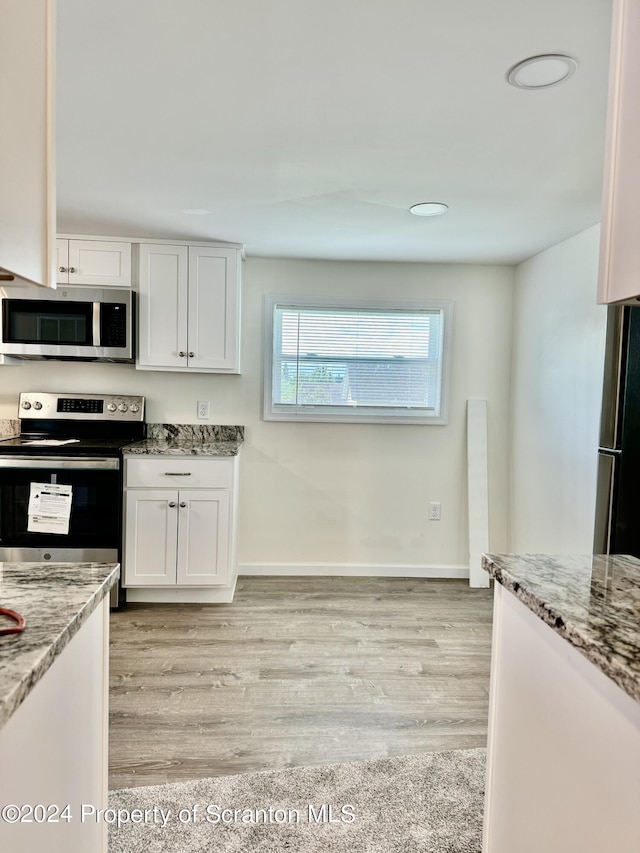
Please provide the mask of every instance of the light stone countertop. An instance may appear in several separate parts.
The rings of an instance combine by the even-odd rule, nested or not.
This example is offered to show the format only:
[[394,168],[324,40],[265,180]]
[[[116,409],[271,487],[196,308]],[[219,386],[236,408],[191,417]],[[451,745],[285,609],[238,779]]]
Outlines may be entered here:
[[483,554],[483,566],[494,579],[513,594],[531,611],[580,652],[632,698],[640,703],[640,561],[630,556],[555,555],[537,554]]
[[[119,564],[93,563],[39,563],[16,562],[0,564],[0,606],[13,610],[21,614],[26,620],[24,631],[19,634],[0,636],[0,727],[4,725],[77,632],[109,592],[119,576]],[[2,617],[7,626],[14,624]]]

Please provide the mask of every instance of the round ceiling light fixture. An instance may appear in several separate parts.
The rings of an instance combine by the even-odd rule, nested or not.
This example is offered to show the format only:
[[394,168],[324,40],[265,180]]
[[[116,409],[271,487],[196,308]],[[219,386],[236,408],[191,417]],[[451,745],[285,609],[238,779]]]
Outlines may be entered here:
[[448,211],[448,205],[440,202],[424,202],[413,205],[409,209],[412,214],[425,217],[442,215]]
[[507,73],[507,79],[510,84],[520,89],[540,89],[552,87],[569,79],[575,72],[578,66],[577,61],[568,55],[560,54],[546,54],[527,58],[513,66]]

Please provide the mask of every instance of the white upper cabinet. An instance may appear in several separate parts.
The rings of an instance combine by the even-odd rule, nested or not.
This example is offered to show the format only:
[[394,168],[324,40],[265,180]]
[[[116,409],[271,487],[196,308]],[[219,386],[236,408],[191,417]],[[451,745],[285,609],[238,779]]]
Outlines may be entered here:
[[240,263],[237,250],[190,247],[189,252],[188,320],[188,365],[190,369],[237,371],[238,358],[239,307],[238,267]]
[[640,241],[638,237],[638,224],[640,220],[640,114],[639,102],[640,82],[640,0],[615,0],[612,31],[610,78],[601,240],[598,303],[634,301],[640,296]]
[[122,287],[131,287],[131,243],[106,240],[60,239],[56,241],[57,251],[57,283],[62,284],[69,284]]
[[235,373],[239,372],[240,279],[240,256],[237,248],[181,246],[157,244],[141,244],[139,279],[139,355],[137,365],[140,369]]
[[55,7],[54,0],[0,0],[0,110],[2,125],[0,136],[0,269],[35,284],[55,287],[55,165],[54,142],[54,83]]
[[157,244],[148,245],[142,244],[139,251],[140,268],[138,301],[139,319],[139,352],[137,366],[149,369],[184,369],[187,363],[187,305],[188,283],[188,247]]

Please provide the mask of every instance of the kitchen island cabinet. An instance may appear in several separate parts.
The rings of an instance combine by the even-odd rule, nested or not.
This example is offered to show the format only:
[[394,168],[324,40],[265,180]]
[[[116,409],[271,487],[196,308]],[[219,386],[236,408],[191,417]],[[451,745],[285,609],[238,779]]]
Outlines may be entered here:
[[[108,664],[109,592],[119,574],[118,565],[91,563],[0,563],[0,604],[21,613],[27,621],[23,633],[0,637],[0,808],[0,850],[21,853],[45,850],[49,853],[107,853],[107,825],[90,818],[82,822],[82,806],[98,809],[107,806],[108,734]],[[24,821],[10,822],[15,818],[17,805]]]
[[495,595],[483,853],[637,853],[640,849],[640,561],[630,557],[582,557],[538,555],[485,555],[483,564],[495,581]]

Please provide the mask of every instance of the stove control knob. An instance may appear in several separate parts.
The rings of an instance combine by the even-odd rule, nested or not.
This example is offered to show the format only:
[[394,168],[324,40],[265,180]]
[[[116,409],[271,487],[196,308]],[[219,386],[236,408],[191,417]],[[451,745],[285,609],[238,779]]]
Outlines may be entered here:
[[116,404],[113,402],[109,402],[106,408],[110,412],[115,412],[117,408]]
[[119,404],[118,409],[119,411],[124,413],[124,412],[128,411],[128,405],[125,403],[123,402]]
[[138,404],[134,403],[130,406],[130,411],[135,414],[136,412],[137,414],[140,410],[140,408]]
[[31,403],[28,401],[26,400],[22,402],[21,405],[22,408],[27,410],[31,408]]
[[38,401],[35,401],[33,404],[33,408],[37,410],[41,410],[42,408],[42,403]]

